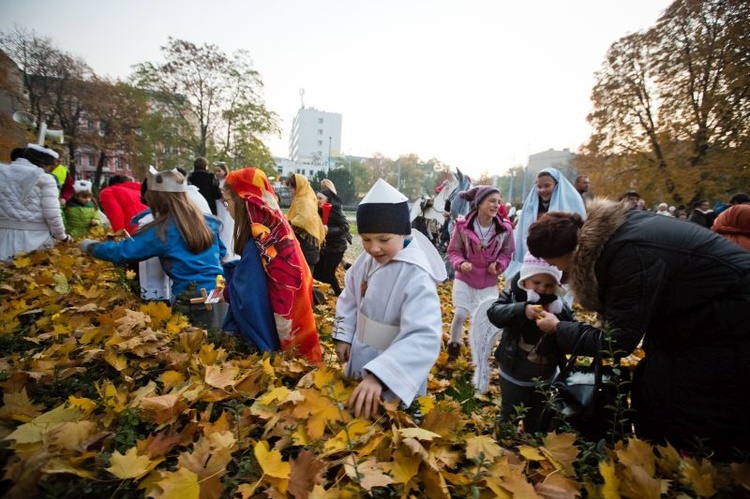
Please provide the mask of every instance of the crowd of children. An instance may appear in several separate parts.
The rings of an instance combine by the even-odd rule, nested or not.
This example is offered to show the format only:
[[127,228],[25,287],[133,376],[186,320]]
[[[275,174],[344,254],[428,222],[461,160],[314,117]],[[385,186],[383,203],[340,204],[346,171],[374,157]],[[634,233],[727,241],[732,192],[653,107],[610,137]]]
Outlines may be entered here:
[[[139,191],[143,199],[134,200],[137,184],[118,178],[102,191],[100,200],[114,231],[124,229],[126,238],[103,241],[88,238],[92,228],[106,221],[94,199],[91,182],[82,179],[73,183],[73,195],[61,206],[50,172],[57,159],[52,151],[30,144],[18,160],[0,169],[3,199],[0,203],[0,246],[3,259],[53,243],[52,239],[84,238],[79,247],[88,255],[118,263],[152,262],[139,271],[169,285],[169,289],[151,295],[145,280],[143,298],[191,304],[199,290],[215,290],[220,275],[226,278],[222,298],[229,304],[221,329],[239,336],[261,350],[300,355],[317,364],[323,358],[313,315],[313,275],[330,285],[337,298],[334,349],[347,377],[358,381],[348,404],[356,416],[369,418],[376,414],[381,400],[398,399],[406,410],[418,395],[426,394],[428,375],[443,345],[443,316],[436,285],[448,279],[445,264],[432,242],[412,228],[407,198],[383,180],[376,181],[357,207],[356,222],[364,250],[346,273],[343,291],[334,275],[346,249],[349,227],[334,185],[327,180],[316,193],[304,175],[294,174],[286,182],[294,197],[287,216],[280,208],[273,188],[262,170],[247,167],[230,173],[224,164],[215,164],[218,180],[208,171],[206,159],[198,158],[190,178],[178,170],[151,171]],[[496,187],[479,185],[458,193],[461,200],[471,204],[469,214],[457,219],[447,251],[455,279],[453,283],[454,314],[447,346],[449,362],[456,359],[463,344],[464,322],[483,300],[491,299],[486,318],[503,332],[496,351],[501,395],[501,421],[522,421],[526,432],[547,431],[540,423],[546,397],[538,389],[552,382],[567,351],[550,324],[574,324],[563,272],[572,266],[556,257],[538,258],[527,251],[527,234],[560,212],[582,224],[587,214],[581,193],[553,168],[542,170],[514,228]],[[204,315],[205,305],[191,307],[191,319],[206,326],[217,325],[216,318]],[[747,213],[744,202],[721,222],[722,228]],[[38,207],[25,219],[12,215],[29,202]],[[505,271],[507,286],[499,295],[499,278]],[[189,185],[188,177],[201,184],[199,188]],[[39,241],[29,242],[36,229]],[[228,250],[238,258],[227,258]]]

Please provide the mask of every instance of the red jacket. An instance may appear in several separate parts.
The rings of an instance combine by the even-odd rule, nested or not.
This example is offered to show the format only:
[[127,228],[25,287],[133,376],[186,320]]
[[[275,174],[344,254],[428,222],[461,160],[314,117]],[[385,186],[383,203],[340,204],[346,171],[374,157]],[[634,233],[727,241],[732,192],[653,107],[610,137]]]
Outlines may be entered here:
[[99,199],[101,208],[110,221],[113,233],[124,228],[128,233],[132,234],[137,230],[137,225],[133,225],[131,221],[134,216],[142,211],[149,208],[141,202],[140,184],[136,182],[125,182],[107,187],[100,192]]

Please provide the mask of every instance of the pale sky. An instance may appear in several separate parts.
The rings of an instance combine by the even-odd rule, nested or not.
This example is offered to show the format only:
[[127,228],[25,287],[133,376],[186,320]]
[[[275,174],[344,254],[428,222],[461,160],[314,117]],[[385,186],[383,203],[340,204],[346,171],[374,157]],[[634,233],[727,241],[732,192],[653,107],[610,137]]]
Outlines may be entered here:
[[249,51],[265,85],[265,105],[281,117],[282,136],[265,140],[275,156],[287,157],[290,126],[300,104],[299,90],[305,88],[305,106],[343,114],[342,153],[366,157],[378,153],[393,158],[415,152],[423,161],[433,157],[476,176],[483,171],[499,175],[515,164],[525,164],[528,155],[554,148],[576,151],[592,132],[585,118],[591,110],[590,93],[609,46],[623,36],[651,27],[671,2],[666,0],[383,0],[366,2],[357,0],[0,0],[0,31],[8,32],[16,23],[55,40],[59,48],[83,58],[98,74],[125,79],[131,74],[134,63],[162,60],[160,50],[170,36],[198,44],[213,43],[229,54],[240,47]]

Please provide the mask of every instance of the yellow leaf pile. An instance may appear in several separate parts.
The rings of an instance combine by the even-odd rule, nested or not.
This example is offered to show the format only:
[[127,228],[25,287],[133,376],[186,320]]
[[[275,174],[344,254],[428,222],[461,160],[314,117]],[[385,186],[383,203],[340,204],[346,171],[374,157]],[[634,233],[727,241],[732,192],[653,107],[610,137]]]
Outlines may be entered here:
[[[333,302],[319,306],[317,318],[326,349],[325,364],[315,367],[305,361],[278,355],[248,353],[238,340],[192,327],[183,316],[164,304],[142,303],[129,290],[133,277],[113,265],[81,255],[75,247],[63,246],[26,255],[0,268],[0,349],[0,385],[3,401],[0,411],[0,433],[5,449],[3,492],[9,497],[36,497],[72,491],[79,497],[116,497],[122,494],[159,498],[270,497],[360,497],[369,493],[397,497],[580,497],[646,497],[748,493],[750,469],[747,463],[720,466],[709,461],[682,457],[669,447],[655,447],[633,438],[600,449],[577,440],[576,434],[520,435],[514,440],[493,437],[498,392],[481,398],[459,386],[470,378],[470,365],[465,355],[449,367],[443,353],[430,378],[431,394],[418,400],[423,417],[418,425],[409,414],[388,403],[373,422],[354,418],[345,406],[354,386],[343,378],[330,346],[330,330],[334,321]],[[440,293],[448,324],[450,320],[450,291],[442,286]]]

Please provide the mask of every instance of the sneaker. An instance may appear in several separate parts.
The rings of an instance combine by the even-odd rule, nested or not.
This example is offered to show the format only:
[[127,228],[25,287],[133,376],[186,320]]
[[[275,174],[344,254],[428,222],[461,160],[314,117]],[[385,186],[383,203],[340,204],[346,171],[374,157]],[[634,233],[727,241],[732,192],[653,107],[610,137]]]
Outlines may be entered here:
[[447,343],[448,361],[455,361],[459,355],[461,346],[460,343],[452,342]]

